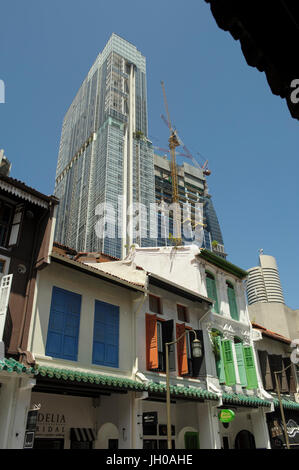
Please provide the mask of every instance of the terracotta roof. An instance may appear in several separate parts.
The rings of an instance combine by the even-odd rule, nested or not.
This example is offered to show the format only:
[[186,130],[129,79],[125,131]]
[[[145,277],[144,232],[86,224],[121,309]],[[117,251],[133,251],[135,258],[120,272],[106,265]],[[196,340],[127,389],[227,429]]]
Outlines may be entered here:
[[126,286],[136,289],[144,291],[144,283],[140,283],[131,281],[124,277],[121,277],[101,269],[97,266],[102,263],[92,263],[88,264],[77,260],[72,259],[64,254],[58,252],[52,251],[51,257],[58,261],[60,260],[67,263],[71,267],[86,271],[88,273],[96,274],[99,277],[104,277],[108,281],[113,281],[121,283]]
[[260,330],[262,333],[264,335],[282,342],[289,344],[291,343],[291,340],[281,335],[270,330],[269,330],[261,325],[258,324],[254,322],[252,322],[253,329],[254,328]]
[[58,251],[54,249],[57,248],[58,248],[67,252],[70,254],[77,255],[77,251],[74,249],[62,244],[58,242],[54,241],[53,246],[53,251]]

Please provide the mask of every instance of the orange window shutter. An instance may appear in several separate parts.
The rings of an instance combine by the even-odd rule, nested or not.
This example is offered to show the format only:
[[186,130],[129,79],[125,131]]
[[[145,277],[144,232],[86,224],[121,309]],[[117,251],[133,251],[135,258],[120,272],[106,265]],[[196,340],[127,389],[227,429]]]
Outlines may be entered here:
[[[178,371],[179,375],[183,375],[188,374],[188,368],[187,351],[186,340],[186,336],[183,336],[179,342],[178,340],[177,347],[178,367]],[[185,333],[185,325],[184,323],[182,324],[176,324],[176,338],[178,339],[181,335]]]
[[146,314],[146,357],[147,369],[149,370],[158,368],[158,353],[157,330],[157,315],[152,315]]

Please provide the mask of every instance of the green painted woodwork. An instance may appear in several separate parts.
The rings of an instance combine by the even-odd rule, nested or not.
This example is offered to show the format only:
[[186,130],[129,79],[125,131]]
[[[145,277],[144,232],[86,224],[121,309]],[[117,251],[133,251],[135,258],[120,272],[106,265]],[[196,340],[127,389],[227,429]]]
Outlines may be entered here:
[[231,318],[238,321],[239,319],[239,315],[236,300],[235,292],[233,287],[229,285],[227,285],[227,290],[229,306]]
[[236,378],[235,371],[233,354],[232,347],[232,342],[229,340],[222,340],[222,347],[224,364],[225,378],[225,383],[230,386],[236,384]]
[[234,344],[236,353],[238,368],[240,380],[240,382],[243,387],[247,386],[247,379],[245,366],[244,362],[243,351],[243,346],[241,342],[240,343],[236,343]]
[[216,282],[214,278],[210,277],[209,276],[208,272],[206,278],[207,295],[210,299],[214,300],[214,304],[212,310],[215,313],[219,313],[219,307],[217,293]]
[[247,381],[247,388],[250,389],[254,389],[258,388],[258,383],[255,364],[254,360],[253,351],[251,346],[243,346],[243,354],[246,373]]

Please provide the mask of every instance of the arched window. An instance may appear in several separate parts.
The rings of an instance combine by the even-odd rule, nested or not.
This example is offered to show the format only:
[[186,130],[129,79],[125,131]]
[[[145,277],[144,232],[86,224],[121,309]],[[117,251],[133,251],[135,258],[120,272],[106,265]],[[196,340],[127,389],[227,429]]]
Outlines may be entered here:
[[226,281],[227,291],[229,306],[230,312],[230,316],[235,320],[239,320],[239,316],[238,311],[236,299],[235,292],[233,285],[228,281]]
[[207,272],[206,273],[206,279],[207,295],[210,299],[214,300],[214,305],[212,309],[213,312],[215,313],[219,313],[219,307],[217,293],[216,283],[215,278],[211,273]]

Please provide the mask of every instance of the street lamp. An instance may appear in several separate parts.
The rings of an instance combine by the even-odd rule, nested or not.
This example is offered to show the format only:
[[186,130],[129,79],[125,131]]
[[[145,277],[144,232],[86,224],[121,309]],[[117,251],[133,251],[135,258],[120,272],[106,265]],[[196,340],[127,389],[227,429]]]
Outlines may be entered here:
[[166,349],[166,392],[167,414],[167,435],[168,449],[172,449],[171,440],[171,425],[170,402],[170,394],[169,371],[169,351],[168,346],[175,344],[181,340],[187,333],[193,332],[195,337],[192,343],[192,354],[194,358],[198,358],[202,356],[202,346],[200,340],[198,340],[196,333],[193,329],[188,329],[178,338],[172,342],[165,343]]

